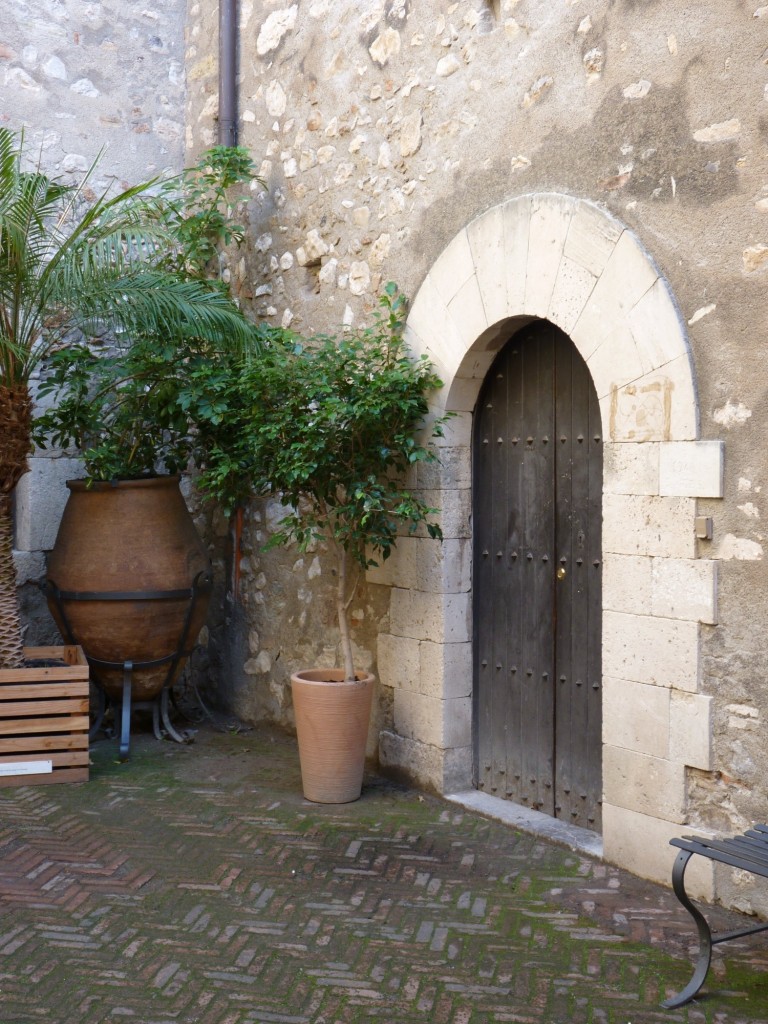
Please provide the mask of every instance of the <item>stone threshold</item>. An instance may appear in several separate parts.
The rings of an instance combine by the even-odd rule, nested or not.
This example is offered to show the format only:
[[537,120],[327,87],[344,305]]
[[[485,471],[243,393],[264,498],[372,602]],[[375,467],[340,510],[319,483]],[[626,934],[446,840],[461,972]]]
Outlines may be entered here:
[[474,790],[443,795],[445,799],[502,823],[536,835],[583,854],[603,860],[603,841],[602,836],[589,830],[569,824],[532,809]]

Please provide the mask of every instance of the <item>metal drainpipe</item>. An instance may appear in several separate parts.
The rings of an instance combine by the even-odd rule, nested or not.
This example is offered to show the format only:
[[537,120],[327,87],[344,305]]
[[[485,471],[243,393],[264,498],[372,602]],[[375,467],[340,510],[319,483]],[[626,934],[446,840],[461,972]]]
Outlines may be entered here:
[[235,147],[237,143],[237,0],[219,0],[219,99],[218,142],[220,146]]

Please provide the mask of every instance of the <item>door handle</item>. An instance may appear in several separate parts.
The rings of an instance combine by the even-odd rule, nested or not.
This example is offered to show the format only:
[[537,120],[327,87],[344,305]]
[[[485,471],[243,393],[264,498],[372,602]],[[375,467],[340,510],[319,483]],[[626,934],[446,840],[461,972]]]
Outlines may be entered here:
[[561,565],[557,570],[556,575],[558,580],[563,580],[566,575],[566,569]]

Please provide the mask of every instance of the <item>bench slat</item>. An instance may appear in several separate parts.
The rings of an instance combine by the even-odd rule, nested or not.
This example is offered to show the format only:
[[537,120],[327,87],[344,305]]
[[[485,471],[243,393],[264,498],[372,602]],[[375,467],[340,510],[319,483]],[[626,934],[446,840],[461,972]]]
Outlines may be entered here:
[[720,840],[712,840],[689,836],[669,841],[671,845],[728,865],[744,869],[768,878],[768,850],[762,843],[736,842],[732,839]]

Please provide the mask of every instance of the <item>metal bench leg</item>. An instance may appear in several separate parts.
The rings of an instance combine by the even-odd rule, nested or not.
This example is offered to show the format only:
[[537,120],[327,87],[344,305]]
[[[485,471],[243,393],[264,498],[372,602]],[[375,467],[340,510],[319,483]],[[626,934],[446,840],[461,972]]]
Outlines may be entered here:
[[696,906],[692,903],[685,890],[684,875],[687,864],[692,855],[692,851],[681,850],[675,861],[672,874],[672,885],[678,899],[695,921],[698,931],[700,946],[698,958],[694,973],[688,985],[677,995],[662,1003],[663,1007],[669,1009],[681,1006],[693,999],[703,985],[711,963],[712,937],[708,923]]

